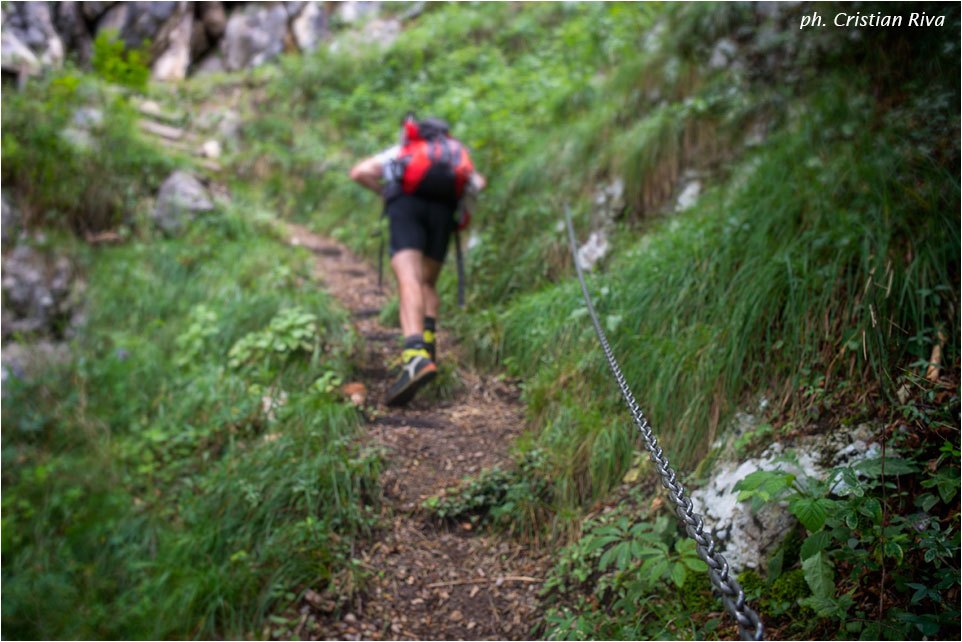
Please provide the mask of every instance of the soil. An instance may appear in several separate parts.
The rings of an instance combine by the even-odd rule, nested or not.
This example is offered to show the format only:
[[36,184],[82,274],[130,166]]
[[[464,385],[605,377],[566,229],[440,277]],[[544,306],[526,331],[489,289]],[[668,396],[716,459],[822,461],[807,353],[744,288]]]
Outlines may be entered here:
[[380,477],[385,527],[355,555],[370,574],[366,582],[350,600],[342,590],[340,598],[321,586],[307,588],[300,603],[294,605],[296,625],[263,632],[276,639],[348,640],[369,639],[505,640],[530,639],[532,628],[540,622],[537,596],[551,560],[534,546],[487,532],[473,532],[471,524],[443,525],[422,506],[423,501],[459,484],[464,477],[493,466],[510,467],[509,445],[524,428],[523,410],[518,389],[496,378],[476,373],[460,363],[452,336],[440,326],[438,333],[438,358],[445,394],[427,389],[404,408],[390,408],[381,402],[392,381],[388,365],[399,353],[400,330],[380,324],[379,312],[393,291],[392,275],[386,269],[383,288],[379,288],[377,272],[342,245],[294,224],[287,224],[289,243],[309,248],[314,254],[314,276],[351,312],[356,330],[365,339],[361,381],[349,384],[357,402],[368,409],[369,420],[359,439],[384,451],[386,460]]

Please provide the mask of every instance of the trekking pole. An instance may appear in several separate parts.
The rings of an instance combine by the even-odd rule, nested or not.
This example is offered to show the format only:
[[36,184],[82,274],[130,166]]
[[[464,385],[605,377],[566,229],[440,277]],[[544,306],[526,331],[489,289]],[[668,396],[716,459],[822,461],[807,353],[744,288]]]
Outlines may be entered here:
[[378,220],[378,227],[373,236],[379,237],[378,264],[378,289],[379,293],[383,293],[383,270],[385,243],[385,236],[382,221],[387,214],[387,205],[385,201],[381,216]]
[[374,234],[379,237],[378,266],[378,286],[379,294],[382,290],[383,278],[384,239],[384,235],[382,230],[379,230]]
[[462,250],[459,232],[455,229],[456,258],[458,277],[457,304],[458,308],[462,310],[465,308],[464,293],[464,285],[465,277]]

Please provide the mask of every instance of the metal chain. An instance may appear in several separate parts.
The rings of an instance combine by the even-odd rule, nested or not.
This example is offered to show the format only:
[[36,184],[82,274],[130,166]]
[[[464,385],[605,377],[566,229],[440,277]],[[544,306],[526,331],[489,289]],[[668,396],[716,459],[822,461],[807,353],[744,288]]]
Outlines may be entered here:
[[690,538],[695,541],[698,555],[709,567],[708,573],[712,586],[719,591],[726,610],[736,619],[742,640],[764,640],[764,625],[759,615],[746,604],[744,592],[735,578],[731,576],[728,564],[724,557],[715,550],[715,543],[711,534],[704,531],[702,518],[693,512],[693,506],[664,453],[626,382],[625,378],[616,361],[593,307],[577,255],[577,246],[569,209],[566,203],[565,213],[570,245],[575,266],[590,317],[609,366],[660,476],[663,484],[675,506],[676,513]]

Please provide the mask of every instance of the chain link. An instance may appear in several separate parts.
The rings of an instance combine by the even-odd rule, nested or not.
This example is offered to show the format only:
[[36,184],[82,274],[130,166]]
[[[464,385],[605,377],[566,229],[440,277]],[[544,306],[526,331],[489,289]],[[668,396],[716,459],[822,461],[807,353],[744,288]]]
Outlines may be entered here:
[[764,625],[759,615],[747,605],[743,589],[731,574],[728,564],[724,557],[715,550],[715,543],[711,534],[705,532],[702,517],[694,513],[692,503],[677,477],[633,395],[615,358],[600,324],[592,304],[577,255],[577,246],[569,209],[566,203],[565,216],[573,259],[588,311],[596,333],[610,368],[653,462],[674,505],[677,516],[690,538],[695,541],[698,555],[709,567],[708,574],[712,585],[720,594],[725,608],[737,621],[739,632],[743,640],[764,640]]

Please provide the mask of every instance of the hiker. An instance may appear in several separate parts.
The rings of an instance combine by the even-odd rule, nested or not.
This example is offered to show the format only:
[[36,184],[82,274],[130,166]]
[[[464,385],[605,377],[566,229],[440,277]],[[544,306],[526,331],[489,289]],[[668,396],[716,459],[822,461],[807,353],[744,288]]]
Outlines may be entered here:
[[402,121],[401,143],[357,163],[350,171],[351,179],[383,196],[389,224],[390,263],[398,283],[400,321],[404,338],[401,356],[402,369],[399,378],[389,389],[386,400],[387,405],[403,405],[412,399],[418,389],[436,376],[436,332],[440,302],[435,286],[446,255],[450,234],[467,226],[471,215],[464,205],[465,197],[479,192],[486,184],[484,177],[474,170],[466,148],[449,134],[450,125],[442,119],[428,118],[418,121],[410,111]]

